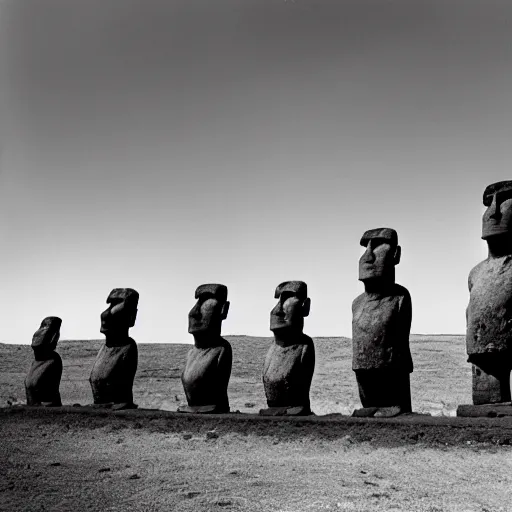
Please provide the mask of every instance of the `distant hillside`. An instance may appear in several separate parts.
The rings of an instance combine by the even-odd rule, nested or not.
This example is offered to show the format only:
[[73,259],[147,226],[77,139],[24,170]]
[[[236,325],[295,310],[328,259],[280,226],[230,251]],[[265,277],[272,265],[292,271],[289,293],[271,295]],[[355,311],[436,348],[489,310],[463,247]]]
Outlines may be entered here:
[[[437,414],[453,414],[458,404],[471,402],[471,367],[466,361],[464,336],[443,336],[413,335],[410,340],[415,369],[411,377],[413,406],[416,411]],[[314,338],[316,351],[316,367],[311,390],[312,409],[318,414],[337,412],[348,414],[356,407],[360,407],[356,382],[351,367],[351,340],[347,338],[332,338],[320,337]],[[135,401],[143,408],[158,408],[173,410],[186,401],[181,384],[180,376],[190,344],[155,344],[139,344],[139,365],[134,386]],[[233,348],[233,366],[229,389],[231,409],[251,413],[266,406],[261,376],[262,364],[272,338],[245,336],[226,336]],[[64,363],[61,391],[64,404],[78,403],[83,404],[92,403],[92,398],[88,378],[94,359],[104,340],[72,340],[60,342],[58,348]],[[24,379],[32,360],[32,351],[29,345],[0,344],[0,407],[25,401]]]

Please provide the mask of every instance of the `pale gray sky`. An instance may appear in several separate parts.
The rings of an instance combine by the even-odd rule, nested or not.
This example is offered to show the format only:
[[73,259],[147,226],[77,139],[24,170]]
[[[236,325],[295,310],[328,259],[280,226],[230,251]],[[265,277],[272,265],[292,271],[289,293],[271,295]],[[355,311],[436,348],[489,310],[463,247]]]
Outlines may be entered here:
[[351,335],[351,301],[364,289],[357,279],[360,236],[366,229],[383,226],[397,229],[403,253],[396,279],[410,290],[413,302],[413,333],[464,333],[468,272],[486,256],[486,245],[480,238],[483,189],[490,183],[511,178],[512,148],[512,5],[507,1],[435,0],[428,1],[220,0],[213,2],[190,0],[3,0],[0,4],[0,274],[0,341],[29,343],[42,318],[51,314],[63,318],[62,338],[99,338],[99,316],[112,287],[132,287],[140,292],[139,317],[132,334],[137,341],[188,342],[187,319],[197,285],[214,281],[228,285],[231,308],[223,329],[226,334],[267,335],[275,285],[295,278],[308,283],[312,306],[304,331],[311,335]]

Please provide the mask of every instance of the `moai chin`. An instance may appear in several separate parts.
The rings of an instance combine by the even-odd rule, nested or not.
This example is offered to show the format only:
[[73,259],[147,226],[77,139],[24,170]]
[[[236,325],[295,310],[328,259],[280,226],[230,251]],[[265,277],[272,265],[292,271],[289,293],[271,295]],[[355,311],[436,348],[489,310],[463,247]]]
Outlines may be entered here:
[[228,292],[227,287],[221,284],[203,284],[197,288],[195,293],[196,303],[189,313],[189,326],[188,331],[194,338],[194,345],[188,353],[185,366],[181,378],[188,405],[179,407],[177,412],[200,413],[228,413],[230,409],[227,389],[231,373],[232,361],[232,348],[228,341],[221,337],[221,329],[222,321],[227,318],[230,304],[227,300]]
[[101,315],[101,325],[100,332],[106,336],[105,343],[98,353],[89,378],[95,405],[117,409],[128,409],[137,407],[133,402],[133,385],[138,363],[138,352],[136,343],[129,335],[129,329],[135,325],[139,296],[138,292],[130,288],[116,288],[111,291],[107,299],[108,307]]
[[510,373],[512,366],[512,284],[512,181],[502,181],[488,186],[484,191],[483,203],[486,208],[482,221],[482,238],[488,244],[488,257],[471,270],[468,281],[470,296],[467,311],[467,324],[466,341],[468,360],[472,365],[472,396],[474,405],[508,402],[511,400]]
[[305,282],[299,281],[288,281],[282,283],[276,288],[275,297],[279,301],[270,313],[270,329],[274,335],[274,339],[266,356],[263,371],[263,381],[268,408],[260,411],[261,415],[312,415],[309,395],[315,364],[315,351],[313,340],[303,333],[304,319],[310,313],[310,300],[307,295],[307,286]]
[[410,295],[407,289],[395,283],[395,266],[400,263],[401,253],[396,230],[388,228],[377,228],[365,232],[359,244],[367,249],[359,260],[359,279],[364,284],[365,292],[356,298],[352,305],[353,319],[352,323],[353,343],[353,368],[359,388],[360,399],[364,409],[354,411],[354,416],[393,416],[403,413],[411,412],[410,373],[414,370],[409,345],[409,339],[412,314],[412,307]]
[[63,366],[61,356],[55,352],[60,335],[61,319],[57,317],[46,317],[41,323],[40,327],[35,333],[32,340],[32,347],[35,359],[32,364],[25,380],[25,385],[27,405],[62,406],[59,389]]

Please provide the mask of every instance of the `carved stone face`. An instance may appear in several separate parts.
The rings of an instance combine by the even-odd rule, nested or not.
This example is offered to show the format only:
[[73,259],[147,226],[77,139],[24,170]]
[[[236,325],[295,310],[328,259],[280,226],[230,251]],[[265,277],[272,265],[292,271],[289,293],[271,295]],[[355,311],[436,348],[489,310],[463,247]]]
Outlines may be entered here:
[[375,279],[389,278],[394,280],[394,269],[400,260],[401,250],[398,241],[396,231],[388,228],[378,228],[366,232],[363,236],[360,243],[366,250],[361,257],[359,261],[359,280],[363,281]]
[[227,316],[229,308],[229,301],[227,301],[227,287],[220,284],[206,284],[198,287],[195,293],[196,303],[189,313],[189,327],[188,332],[193,335],[208,334],[215,336],[220,335],[222,322]]
[[107,309],[101,313],[101,327],[100,332],[104,334],[114,334],[118,333],[122,334],[135,324],[139,294],[135,290],[128,288],[119,288],[111,291],[106,302],[110,305]]
[[46,317],[41,323],[40,327],[34,334],[32,341],[32,349],[39,351],[55,351],[60,335],[60,328],[63,321],[57,317]]
[[270,330],[276,332],[288,330],[296,332],[302,332],[304,321],[304,317],[308,316],[310,308],[310,300],[307,296],[307,284],[301,281],[288,281],[280,284],[276,289],[275,296],[279,301],[271,311],[270,316]]
[[484,192],[483,203],[487,208],[482,219],[482,239],[487,239],[495,236],[509,234],[512,232],[512,181],[503,181],[488,186]]

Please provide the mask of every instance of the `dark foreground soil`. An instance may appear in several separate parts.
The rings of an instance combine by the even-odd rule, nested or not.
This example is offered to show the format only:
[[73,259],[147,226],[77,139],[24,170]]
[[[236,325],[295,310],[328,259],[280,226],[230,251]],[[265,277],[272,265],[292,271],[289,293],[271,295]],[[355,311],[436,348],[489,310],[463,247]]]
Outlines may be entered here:
[[310,418],[280,419],[237,414],[199,417],[168,412],[143,410],[116,412],[85,408],[52,409],[13,407],[0,410],[0,510],[55,511],[93,510],[106,511],[283,511],[347,510],[356,511],[437,511],[491,512],[512,510],[512,418],[446,418],[415,415],[392,419],[366,419],[342,417],[338,415]]

